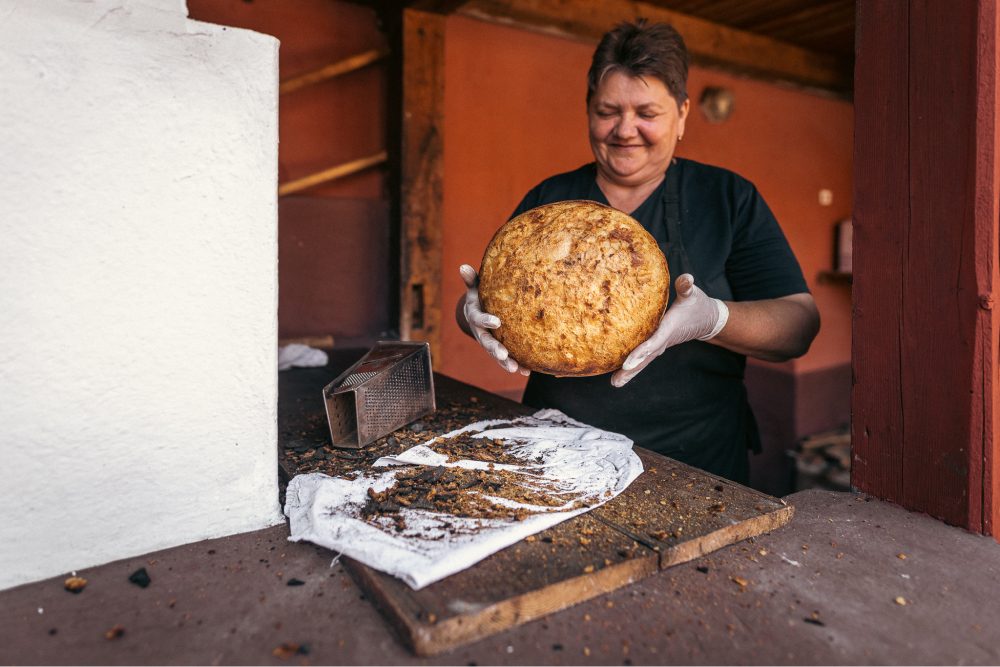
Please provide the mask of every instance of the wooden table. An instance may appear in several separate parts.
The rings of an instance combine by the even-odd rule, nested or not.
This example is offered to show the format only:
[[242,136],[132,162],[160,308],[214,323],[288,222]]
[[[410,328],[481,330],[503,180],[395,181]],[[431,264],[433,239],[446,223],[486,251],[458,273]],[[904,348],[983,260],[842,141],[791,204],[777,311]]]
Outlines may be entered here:
[[[569,520],[503,550],[465,570],[416,592],[400,580],[346,558],[347,568],[374,599],[406,645],[418,655],[432,655],[552,613],[642,579],[661,570],[785,525],[795,510],[785,502],[640,448],[644,472],[626,491],[600,508]],[[339,450],[325,446],[329,441],[325,419],[317,418],[320,390],[336,375],[327,369],[312,384],[298,371],[295,386],[282,386],[282,400],[286,406],[301,406],[302,410],[285,409],[280,427],[283,437],[282,467],[286,477],[316,471],[337,475],[366,467],[380,456],[389,455],[478,420],[506,418],[532,413],[533,409],[438,374],[434,377],[439,410],[361,450]]]

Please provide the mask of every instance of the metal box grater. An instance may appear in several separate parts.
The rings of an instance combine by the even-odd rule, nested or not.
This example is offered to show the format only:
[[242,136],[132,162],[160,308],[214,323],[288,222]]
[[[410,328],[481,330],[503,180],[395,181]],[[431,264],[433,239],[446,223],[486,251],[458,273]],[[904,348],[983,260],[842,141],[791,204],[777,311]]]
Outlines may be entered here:
[[436,409],[429,344],[424,342],[379,341],[362,358],[323,389],[323,394],[332,446],[342,448],[360,448]]

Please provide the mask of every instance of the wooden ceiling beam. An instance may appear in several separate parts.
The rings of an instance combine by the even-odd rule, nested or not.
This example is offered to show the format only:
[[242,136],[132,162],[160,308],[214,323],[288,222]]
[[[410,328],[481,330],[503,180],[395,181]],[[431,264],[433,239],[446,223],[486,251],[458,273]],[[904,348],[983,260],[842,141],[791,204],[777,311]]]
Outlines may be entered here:
[[594,43],[608,30],[621,21],[643,17],[653,21],[670,23],[683,35],[694,64],[716,67],[772,81],[785,82],[848,96],[853,86],[853,68],[851,62],[832,55],[819,53],[750,32],[733,28],[643,2],[632,0],[603,0],[587,3],[586,8],[569,0],[468,0],[455,9],[456,14],[472,18]]

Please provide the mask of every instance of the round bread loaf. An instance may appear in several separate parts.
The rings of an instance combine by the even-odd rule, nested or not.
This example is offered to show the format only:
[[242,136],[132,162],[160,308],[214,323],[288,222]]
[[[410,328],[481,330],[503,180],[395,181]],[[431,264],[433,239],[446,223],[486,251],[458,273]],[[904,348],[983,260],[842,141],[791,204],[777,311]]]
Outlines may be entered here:
[[484,310],[501,318],[501,326],[492,332],[522,367],[558,376],[587,376],[607,373],[620,368],[627,355],[654,332],[667,304],[670,279],[666,260],[652,236],[635,219],[613,208],[590,201],[567,201],[536,207],[512,219],[498,230],[485,252],[480,275],[480,296]]

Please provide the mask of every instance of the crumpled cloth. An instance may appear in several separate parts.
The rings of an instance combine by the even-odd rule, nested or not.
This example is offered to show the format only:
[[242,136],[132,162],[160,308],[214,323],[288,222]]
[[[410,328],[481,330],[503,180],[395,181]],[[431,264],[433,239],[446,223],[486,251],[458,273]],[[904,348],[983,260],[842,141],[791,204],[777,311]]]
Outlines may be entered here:
[[325,351],[302,344],[295,343],[284,346],[280,346],[278,352],[278,370],[281,371],[289,369],[293,367],[320,367],[325,366],[328,362],[328,356]]
[[[557,410],[546,409],[526,418],[480,421],[439,437],[445,438],[471,430],[476,437],[504,440],[529,465],[491,464],[469,460],[453,460],[420,444],[397,456],[378,459],[367,473],[348,479],[313,473],[294,476],[287,487],[284,512],[290,519],[290,541],[308,541],[331,549],[376,569],[400,578],[416,590],[464,569],[519,540],[608,502],[622,492],[644,469],[627,436],[597,429],[572,419]],[[497,503],[534,510],[525,520],[472,518],[404,507],[397,515],[405,520],[406,528],[400,530],[389,516],[366,520],[363,513],[369,487],[378,493],[394,484],[397,472],[414,465],[480,469],[492,467],[523,474],[524,485],[546,485],[566,500],[562,506],[541,508],[495,497]]]

